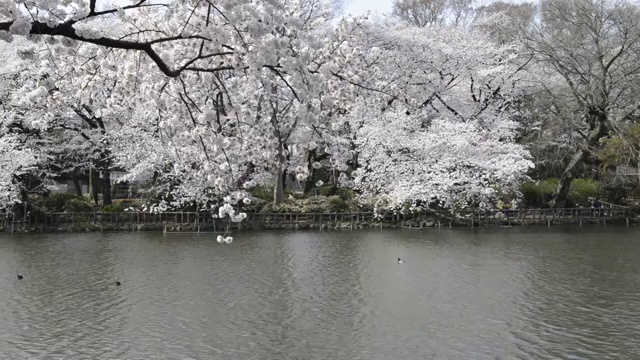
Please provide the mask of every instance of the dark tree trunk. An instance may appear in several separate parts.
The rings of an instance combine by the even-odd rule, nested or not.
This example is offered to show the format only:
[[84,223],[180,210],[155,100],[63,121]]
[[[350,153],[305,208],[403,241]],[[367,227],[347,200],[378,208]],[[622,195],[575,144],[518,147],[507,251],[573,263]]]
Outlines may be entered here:
[[[282,182],[283,192],[283,194],[286,189],[287,185],[287,178],[289,174],[287,168],[288,165],[290,160],[291,154],[289,153],[288,152],[285,158],[286,160],[286,164],[283,168],[283,171],[281,180]],[[285,151],[289,149],[288,148],[286,144],[284,146]]]
[[246,169],[244,174],[240,177],[238,179],[236,182],[236,187],[238,188],[242,188],[245,182],[247,182],[252,173],[254,172],[256,167],[255,167],[254,163],[248,162],[246,166]]
[[309,175],[305,181],[303,192],[305,196],[309,194],[314,186],[315,168],[313,168],[313,164],[315,160],[315,150],[307,150],[305,156],[305,160],[307,168]]
[[80,184],[79,179],[77,175],[74,175],[73,177],[73,181],[76,192],[76,193],[78,196],[82,196],[82,189]]
[[112,205],[111,180],[110,174],[111,160],[111,156],[108,145],[108,141],[106,137],[106,130],[102,117],[94,117],[95,123],[104,137],[101,141],[103,147],[99,150],[99,168],[102,174],[101,186],[103,198],[103,206]]
[[93,199],[95,204],[97,205],[99,201],[99,196],[100,182],[99,175],[96,169],[92,169],[91,176],[91,182],[92,188],[91,190]]
[[598,145],[600,141],[607,133],[607,114],[602,110],[598,108],[590,108],[588,114],[587,119],[590,129],[587,136],[574,153],[562,174],[559,183],[553,196],[549,203],[550,208],[556,207],[561,208],[566,206],[566,201],[569,193],[571,182],[575,175],[575,170],[577,166],[583,163],[588,156],[592,148]]
[[20,195],[22,203],[20,207],[18,208],[20,209],[19,214],[20,214],[22,218],[21,220],[26,220],[27,214],[31,205],[28,200],[29,200],[28,196],[28,192],[25,188],[20,191]]
[[284,181],[281,179],[286,179],[285,162],[286,158],[284,155],[284,144],[281,143],[278,148],[277,160],[276,169],[276,179],[274,187],[274,196],[273,205],[278,205],[284,202]]
[[309,177],[305,180],[304,189],[303,191],[304,195],[308,195],[314,187],[315,169],[311,168],[309,171]]
[[306,155],[306,159],[307,167],[310,176],[305,180],[304,190],[304,194],[308,195],[315,186],[316,181],[315,180],[317,172],[315,168],[313,168],[313,162],[319,162],[328,158],[328,154],[324,153],[318,156],[316,150],[310,150],[312,151],[307,151]]
[[103,199],[103,206],[111,205],[112,203],[111,182],[110,173],[110,169],[106,165],[102,170],[102,184],[101,184]]
[[288,170],[285,168],[283,168],[282,172],[281,179],[283,191],[283,194],[286,189],[287,183]]
[[22,189],[21,191],[20,189],[20,198],[23,204],[27,202],[28,202],[28,193],[26,189]]
[[[283,181],[277,181],[275,182],[274,191],[274,199],[273,203],[274,205],[278,205],[284,202],[284,192]],[[276,177],[277,179],[281,179],[285,174],[284,173],[283,165],[280,163],[278,163],[276,171]]]
[[573,171],[577,165],[583,161],[585,157],[585,152],[582,148],[578,148],[572,157],[569,163],[566,167],[561,177],[557,188],[549,204],[550,207],[555,207],[562,208],[566,207],[566,201],[569,193],[571,182],[574,176]]

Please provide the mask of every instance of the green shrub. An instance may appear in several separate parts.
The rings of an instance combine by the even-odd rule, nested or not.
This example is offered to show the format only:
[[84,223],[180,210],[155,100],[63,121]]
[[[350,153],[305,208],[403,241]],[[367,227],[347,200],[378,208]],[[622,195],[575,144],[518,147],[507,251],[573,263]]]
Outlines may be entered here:
[[93,212],[93,207],[83,199],[70,199],[65,203],[64,207],[64,211],[67,212]]
[[537,182],[529,182],[521,184],[520,189],[523,196],[524,207],[545,207],[547,202],[550,200],[557,187],[560,180],[553,178]]
[[601,186],[599,182],[592,179],[574,179],[571,184],[568,198],[572,204],[579,203],[586,203],[589,198],[597,198],[602,196],[602,190]]
[[318,191],[319,195],[324,196],[326,197],[335,195],[337,189],[334,185],[330,184],[325,184],[318,188]]
[[626,205],[628,195],[634,193],[635,182],[627,178],[621,177],[609,177],[605,178],[601,184],[602,193],[602,197],[604,197],[605,201],[615,204]]
[[538,207],[543,202],[543,198],[542,191],[538,184],[532,182],[529,182],[521,184],[520,189],[523,197],[524,207]]
[[266,203],[260,208],[259,212],[264,213],[273,213],[273,204],[271,203]]
[[304,193],[290,189],[285,189],[285,196],[286,198],[293,197],[293,198],[298,200],[305,199],[306,197]]
[[551,178],[541,181],[540,180],[539,186],[544,197],[551,197],[556,190],[559,183],[559,179],[555,178]]
[[125,208],[126,207],[119,203],[113,203],[113,204],[105,206],[102,208],[102,212],[107,213],[115,213],[124,212]]
[[48,197],[42,199],[42,206],[46,211],[53,212],[64,212],[66,209],[66,204],[72,200],[79,201],[86,203],[85,199],[83,197],[73,194],[52,194]]
[[324,213],[329,212],[328,208],[327,199],[326,197],[319,196],[315,196],[309,198],[304,201],[300,212],[311,213]]
[[[524,207],[545,207],[555,192],[560,181],[555,178],[550,178],[536,183],[530,182],[521,184],[520,189],[523,195]],[[567,206],[577,203],[586,203],[589,198],[595,198],[602,197],[604,193],[602,185],[599,182],[592,179],[574,179],[571,183],[568,196],[568,201]]]
[[640,198],[640,187],[635,187],[629,194],[629,196],[635,198]]
[[[251,190],[250,192],[253,197],[268,202],[272,202],[274,197],[274,190],[272,185],[270,186],[264,185],[260,185]],[[302,193],[289,188],[285,188],[284,191],[284,195],[285,199],[293,198],[296,199],[304,199],[305,195]]]
[[332,196],[327,199],[328,205],[328,209],[332,212],[341,212],[349,210],[349,204],[339,196]]
[[273,190],[272,186],[263,185],[259,185],[250,191],[252,196],[263,200],[268,202],[269,201],[273,201]]
[[30,216],[33,218],[39,219],[43,219],[45,217],[46,213],[46,212],[41,209],[43,208],[31,206],[29,212],[30,210]]
[[253,197],[255,198],[251,198],[251,203],[247,205],[248,204],[242,204],[241,207],[242,211],[247,212],[260,212],[261,210],[268,202],[262,199]]
[[357,204],[353,201],[346,201],[338,196],[325,197],[321,196],[314,196],[306,199],[289,199],[279,205],[275,206],[271,203],[266,203],[259,211],[263,213],[327,213],[342,212],[357,208]]
[[272,203],[266,203],[261,210],[262,213],[287,213],[300,212],[295,203],[287,202],[274,206]]
[[340,188],[336,191],[336,195],[346,201],[352,200],[354,197],[354,192],[352,189],[344,188]]

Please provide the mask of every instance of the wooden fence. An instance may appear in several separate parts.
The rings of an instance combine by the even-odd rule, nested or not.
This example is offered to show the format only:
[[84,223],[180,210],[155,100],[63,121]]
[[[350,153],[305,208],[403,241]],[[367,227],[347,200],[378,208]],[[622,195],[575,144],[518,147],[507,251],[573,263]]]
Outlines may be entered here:
[[7,231],[23,231],[30,228],[36,228],[41,231],[79,227],[94,227],[112,229],[134,229],[143,225],[146,229],[156,229],[161,230],[167,227],[172,227],[179,231],[185,229],[232,229],[273,227],[289,225],[334,224],[366,224],[370,226],[383,224],[415,228],[424,226],[449,227],[484,227],[535,224],[586,223],[614,221],[629,223],[629,218],[633,216],[630,208],[622,207],[604,208],[521,209],[488,211],[484,210],[469,210],[449,212],[388,213],[376,214],[372,212],[324,213],[248,213],[246,219],[238,223],[231,222],[229,218],[217,219],[208,212],[169,212],[156,214],[139,212],[107,213],[98,212],[84,213],[53,213],[29,215],[24,222],[22,217],[13,218],[12,214],[0,214],[0,227]]

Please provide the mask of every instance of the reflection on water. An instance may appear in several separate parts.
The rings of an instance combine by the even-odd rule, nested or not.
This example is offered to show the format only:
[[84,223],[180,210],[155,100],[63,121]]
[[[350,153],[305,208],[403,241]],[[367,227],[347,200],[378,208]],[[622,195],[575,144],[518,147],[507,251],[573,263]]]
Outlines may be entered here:
[[[636,259],[640,249],[639,231],[595,227],[551,230],[536,228],[484,231],[461,230],[324,232],[273,232],[236,234],[233,245],[221,245],[211,236],[142,233],[0,236],[0,359],[418,359],[632,359],[640,352],[640,263]],[[25,280],[16,280],[17,271],[25,274]],[[407,261],[398,266],[397,256]]]

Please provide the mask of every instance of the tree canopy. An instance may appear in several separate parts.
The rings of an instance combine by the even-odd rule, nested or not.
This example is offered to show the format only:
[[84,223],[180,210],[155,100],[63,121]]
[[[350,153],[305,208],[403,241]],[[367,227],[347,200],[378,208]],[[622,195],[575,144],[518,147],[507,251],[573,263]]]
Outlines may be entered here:
[[[108,1],[51,0],[35,2],[0,1],[0,34],[3,59],[0,98],[0,203],[5,207],[20,201],[27,190],[24,177],[41,178],[45,187],[64,174],[77,174],[93,168],[103,184],[103,202],[109,203],[112,172],[123,173],[117,180],[145,180],[158,200],[151,209],[161,211],[190,202],[241,222],[241,207],[255,185],[271,184],[274,204],[283,202],[287,179],[303,183],[306,191],[323,181],[358,191],[362,197],[377,197],[389,209],[434,202],[446,206],[492,206],[504,192],[518,197],[520,183],[527,180],[535,167],[549,160],[564,168],[552,205],[562,204],[581,164],[595,160],[606,136],[626,137],[626,124],[637,118],[639,14],[636,6],[627,2],[546,0],[538,6],[497,3],[477,7],[473,2],[395,1],[391,22],[377,22],[365,17],[339,17],[340,2],[272,0],[134,1],[116,8]],[[557,160],[539,159],[539,155],[557,153]]]

